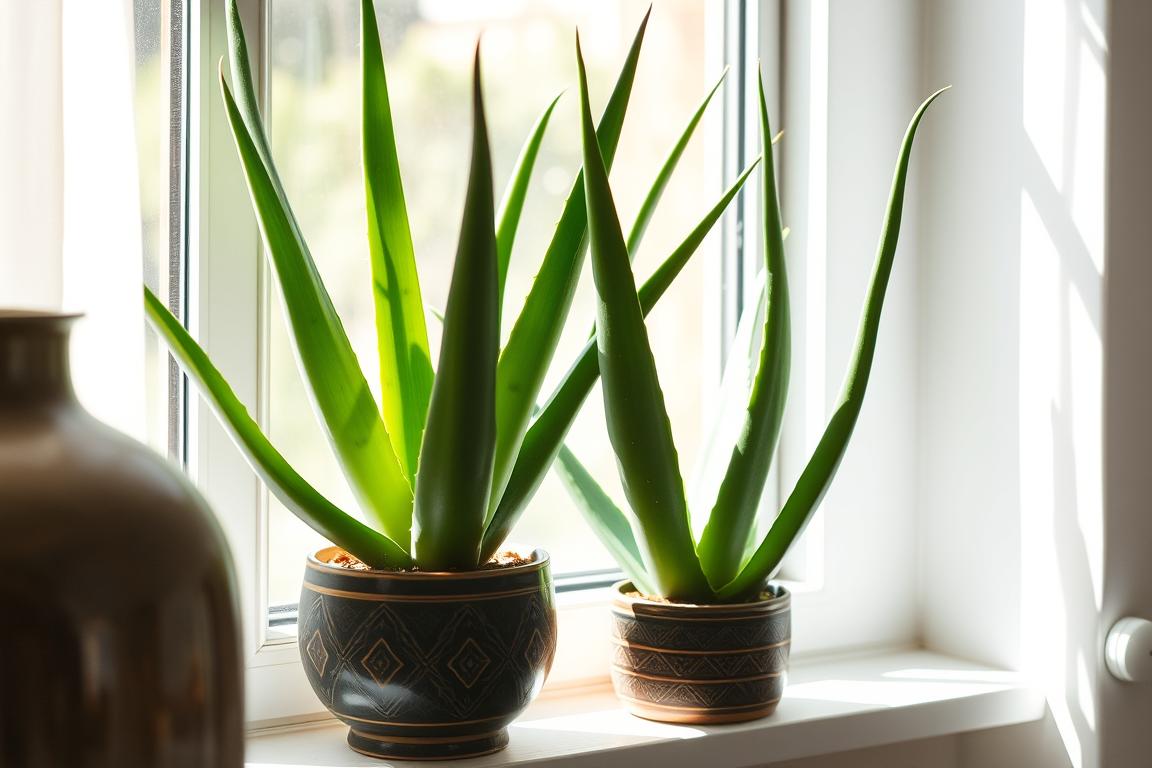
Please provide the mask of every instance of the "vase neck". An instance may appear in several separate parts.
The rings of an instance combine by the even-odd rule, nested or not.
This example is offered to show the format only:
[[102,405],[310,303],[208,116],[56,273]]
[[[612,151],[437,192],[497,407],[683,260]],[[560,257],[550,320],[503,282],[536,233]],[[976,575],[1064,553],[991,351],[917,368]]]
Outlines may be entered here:
[[69,357],[69,338],[72,323],[77,316],[23,311],[0,310],[0,408],[11,406],[26,406],[33,403],[72,402],[75,398],[70,372]]

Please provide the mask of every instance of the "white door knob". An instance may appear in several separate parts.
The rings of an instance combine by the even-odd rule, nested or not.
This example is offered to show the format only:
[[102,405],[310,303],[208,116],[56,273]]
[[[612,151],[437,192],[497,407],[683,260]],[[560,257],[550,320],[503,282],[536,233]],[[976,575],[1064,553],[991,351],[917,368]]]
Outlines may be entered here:
[[1152,682],[1152,622],[1141,618],[1127,617],[1118,621],[1109,632],[1105,644],[1105,658],[1108,669],[1119,680],[1130,682]]

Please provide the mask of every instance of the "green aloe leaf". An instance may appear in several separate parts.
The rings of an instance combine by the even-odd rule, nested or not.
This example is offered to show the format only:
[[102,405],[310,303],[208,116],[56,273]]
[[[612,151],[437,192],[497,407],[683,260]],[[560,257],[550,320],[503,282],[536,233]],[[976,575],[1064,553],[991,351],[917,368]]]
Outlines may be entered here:
[[626,246],[631,258],[635,258],[640,244],[660,200],[687,146],[713,97],[724,82],[728,72],[727,66],[715,84],[702,101],[692,116],[665,160],[641,205],[627,239]]
[[421,566],[432,569],[463,569],[477,566],[485,522],[496,436],[495,405],[496,368],[499,351],[498,270],[491,160],[481,87],[480,51],[477,45],[473,81],[473,142],[471,166],[460,237],[445,313],[440,356],[431,399],[416,485],[414,517],[415,556]]
[[[527,432],[505,492],[485,534],[483,552],[493,554],[508,535],[543,480],[589,392],[595,384],[599,371],[595,339],[591,337]],[[682,242],[665,260],[639,290],[639,300],[645,316],[650,312],[697,250],[727,207],[736,196],[760,160],[756,159],[729,188]]]
[[498,258],[499,304],[502,308],[507,273],[514,242],[535,163],[552,113],[562,94],[555,97],[538,119],[523,146],[514,168],[503,198],[498,210],[496,231]]
[[592,120],[585,67],[577,37],[577,53],[581,98],[583,159],[593,273],[597,296],[597,344],[608,434],[615,451],[626,495],[641,528],[644,560],[657,593],[672,599],[697,603],[713,595],[696,556],[677,455],[625,243]]
[[[673,146],[653,181],[637,214],[627,240],[626,246],[631,260],[635,259],[644,235],[667,186],[685,150],[713,97],[724,82],[728,71],[727,66],[715,84],[702,101],[690,119]],[[593,327],[589,336],[595,332]]]
[[301,477],[268,440],[229,385],[202,349],[156,296],[145,286],[144,295],[147,319],[166,344],[181,367],[195,384],[252,468],[272,492],[287,508],[324,537],[348,551],[370,566],[378,568],[401,568],[410,566],[412,561],[407,552],[392,540],[368,527],[334,505]]
[[[230,126],[247,180],[254,211],[262,233],[266,252],[278,278],[288,327],[291,332],[301,372],[322,426],[345,474],[363,510],[379,522],[388,536],[407,548],[411,519],[411,490],[394,453],[389,436],[341,322],[297,226],[293,214],[258,146],[267,142],[255,139],[225,81],[221,70],[220,83]],[[259,125],[259,115],[251,115],[252,123]],[[246,73],[240,81],[251,79]]]
[[[711,508],[728,468],[731,446],[738,440],[746,421],[747,405],[755,379],[763,337],[763,330],[767,301],[767,272],[759,270],[748,294],[755,299],[745,304],[729,346],[715,398],[717,404],[714,412],[709,418],[707,433],[698,449],[698,461],[688,482],[690,510],[706,514]],[[746,549],[746,557],[759,543],[753,526]],[[787,241],[789,229],[785,227],[784,236]]]
[[[236,90],[235,99],[239,111],[255,149],[266,168],[272,185],[284,208],[288,208],[283,187],[273,161],[269,144],[260,115],[255,83],[251,70],[245,35],[241,21],[237,0],[227,0],[226,20],[229,64]],[[294,216],[288,215],[290,224],[295,230],[296,226]]]
[[645,567],[630,523],[627,518],[568,447],[562,445],[555,466],[558,474],[576,505],[595,534],[632,581],[634,586],[645,594],[653,594],[652,583]]
[[381,410],[394,450],[410,484],[414,480],[433,379],[423,304],[397,151],[385,70],[373,0],[362,0],[362,147],[369,248],[372,272],[376,331],[381,383]]
[[908,170],[916,131],[929,105],[944,92],[946,87],[931,95],[918,109],[911,121],[904,138],[895,172],[883,230],[853,354],[839,400],[824,433],[783,508],[760,545],[746,565],[734,579],[718,590],[718,597],[727,600],[740,600],[755,595],[778,568],[785,554],[808,523],[827,490],[843,457],[862,406],[874,357],[882,309],[898,243]]
[[[577,287],[586,249],[587,218],[582,171],[574,182],[536,278],[510,334],[500,358],[497,376],[497,447],[488,517],[489,521],[494,514],[509,478],[548,368],[556,348]],[[637,32],[600,122],[596,138],[609,168],[617,148],[638,62],[641,47],[651,7]]]
[[750,531],[754,524],[764,486],[776,448],[783,418],[789,379],[791,356],[791,335],[788,291],[781,216],[777,194],[773,155],[769,145],[772,134],[769,123],[762,76],[759,80],[759,105],[761,138],[765,148],[762,171],[763,234],[765,257],[767,303],[760,360],[743,427],[732,450],[727,471],[697,548],[702,565],[711,583],[718,587],[728,583],[738,572]]
[[756,274],[754,290],[749,294],[756,299],[745,304],[729,346],[715,398],[714,412],[710,415],[707,433],[698,449],[699,459],[688,483],[690,510],[703,514],[710,510],[728,469],[731,447],[738,440],[746,425],[747,405],[755,378],[758,355],[763,339],[762,331],[767,302],[766,290],[767,276],[765,270]]

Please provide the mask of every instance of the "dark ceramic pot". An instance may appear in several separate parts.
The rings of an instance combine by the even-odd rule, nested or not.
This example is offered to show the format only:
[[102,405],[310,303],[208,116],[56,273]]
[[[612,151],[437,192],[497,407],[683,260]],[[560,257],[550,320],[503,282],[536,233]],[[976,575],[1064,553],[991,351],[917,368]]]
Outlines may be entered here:
[[69,377],[68,334],[74,317],[0,310],[0,606],[0,766],[16,768],[168,768],[195,766],[240,768],[243,762],[242,664],[239,621],[228,546],[207,504],[178,469],[153,451],[98,422],[78,404]]
[[661,603],[627,595],[634,589],[629,581],[614,586],[612,682],[618,697],[633,715],[656,721],[699,724],[741,722],[773,714],[784,689],[790,646],[790,594],[780,586],[768,587],[766,599],[750,603],[722,605],[692,605]]
[[548,554],[537,549],[530,564],[466,572],[413,572],[357,571],[327,564],[340,550],[332,546],[309,557],[300,601],[299,644],[304,668],[315,693],[332,713],[351,728],[347,739],[352,750],[375,757],[402,759],[445,759],[469,757],[498,751],[508,744],[507,727],[539,693],[552,663],[556,645],[556,615]]

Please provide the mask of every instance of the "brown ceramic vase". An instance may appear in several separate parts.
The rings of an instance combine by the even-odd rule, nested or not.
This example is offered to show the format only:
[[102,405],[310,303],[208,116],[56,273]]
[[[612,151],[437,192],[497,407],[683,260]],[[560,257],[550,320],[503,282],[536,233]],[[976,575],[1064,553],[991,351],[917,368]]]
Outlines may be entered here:
[[742,722],[773,714],[784,690],[790,644],[790,594],[781,587],[769,587],[762,601],[721,605],[690,605],[658,602],[631,595],[634,589],[630,582],[619,582],[613,590],[613,659],[611,677],[617,696],[632,714],[651,720],[678,723],[707,724]]
[[0,310],[0,601],[6,618],[0,624],[0,766],[16,768],[240,768],[243,756],[242,669],[239,626],[227,546],[206,504],[181,473],[153,451],[100,424],[77,403],[69,378],[68,333],[73,317]]
[[531,562],[521,565],[464,572],[424,572],[356,571],[328,563],[341,550],[331,547],[309,556],[299,606],[299,647],[307,678],[324,705],[350,728],[347,741],[353,750],[375,757],[426,760],[470,757],[499,751],[508,744],[507,726],[523,711],[541,689],[553,660],[556,644],[554,592],[547,553],[536,549]]

